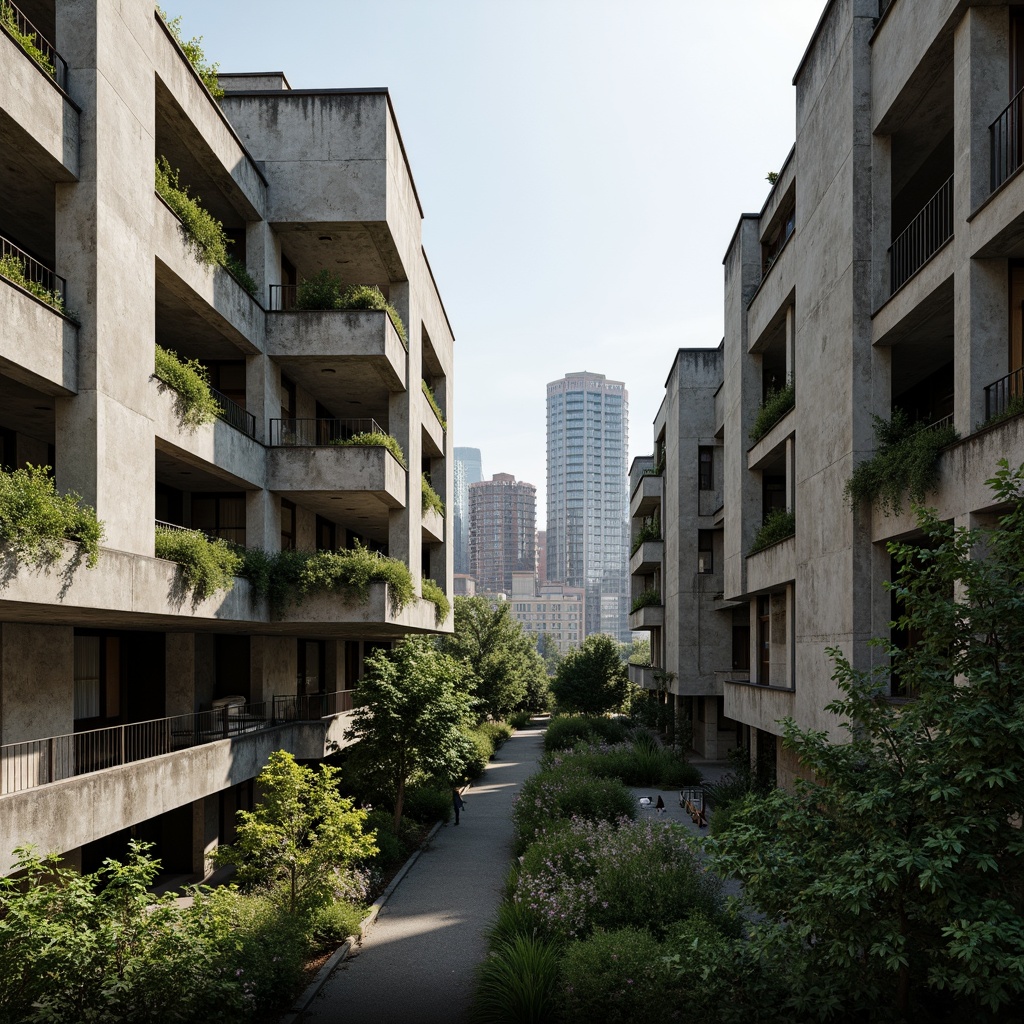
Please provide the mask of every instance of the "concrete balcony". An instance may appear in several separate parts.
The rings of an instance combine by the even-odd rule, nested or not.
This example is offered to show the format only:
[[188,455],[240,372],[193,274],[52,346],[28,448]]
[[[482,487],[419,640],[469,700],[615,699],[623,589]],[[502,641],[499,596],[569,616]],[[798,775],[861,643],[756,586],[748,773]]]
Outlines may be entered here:
[[422,426],[423,454],[437,459],[445,456],[445,430],[438,419],[425,394],[420,393],[420,415]]
[[630,508],[630,518],[638,518],[650,515],[662,506],[664,491],[664,476],[643,475],[638,481],[631,495]]
[[650,605],[629,613],[629,630],[636,631],[645,631],[655,628],[663,627],[665,620],[665,610],[663,605]]
[[655,689],[654,670],[652,666],[639,666],[631,663],[627,665],[628,677],[630,682],[645,689],[651,690]]
[[785,413],[747,452],[747,469],[752,470],[760,470],[776,459],[782,450],[787,439],[795,434],[796,426],[796,411],[794,406]]
[[792,536],[754,554],[749,555],[746,560],[747,578],[746,586],[749,593],[765,592],[795,579],[796,555],[796,537]]
[[267,488],[308,505],[312,495],[361,494],[370,497],[387,508],[400,508],[406,505],[407,472],[386,448],[379,446],[358,446],[327,445],[316,447],[271,447],[267,453]]
[[422,530],[424,543],[444,543],[444,518],[435,509],[428,509],[421,514]]
[[46,303],[0,276],[0,369],[4,374],[45,394],[69,396],[77,392],[78,327]]
[[664,560],[664,540],[655,540],[644,542],[631,556],[629,566],[630,574],[636,576],[650,575],[660,568]]
[[778,736],[783,734],[778,720],[795,715],[795,691],[790,689],[759,685],[755,683],[727,678],[724,684],[724,716]]
[[759,351],[758,346],[784,321],[787,307],[793,303],[797,263],[797,243],[794,231],[786,241],[772,264],[764,273],[762,280],[748,306],[748,325],[749,351]]

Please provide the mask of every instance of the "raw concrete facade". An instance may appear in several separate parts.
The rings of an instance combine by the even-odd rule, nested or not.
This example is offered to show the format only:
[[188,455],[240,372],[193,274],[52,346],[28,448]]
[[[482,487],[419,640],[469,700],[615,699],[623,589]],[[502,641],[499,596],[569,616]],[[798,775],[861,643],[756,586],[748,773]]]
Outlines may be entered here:
[[[896,408],[927,424],[952,422],[961,438],[940,454],[938,486],[928,499],[942,517],[962,526],[976,525],[997,511],[985,483],[1002,457],[1024,462],[1024,418],[1013,415],[1024,378],[1021,356],[1024,240],[1024,175],[1020,174],[1021,68],[1014,46],[1021,37],[1019,12],[1007,3],[972,4],[943,0],[831,0],[796,72],[796,141],[761,212],[742,215],[725,257],[725,323],[723,386],[716,400],[716,428],[724,453],[724,600],[746,607],[750,674],[737,672],[724,681],[724,714],[742,723],[753,754],[772,761],[783,785],[799,770],[776,742],[782,717],[841,736],[825,707],[836,694],[827,647],[838,647],[861,669],[880,656],[867,641],[888,634],[893,609],[883,583],[892,576],[886,542],[914,535],[915,524],[908,510],[894,516],[846,502],[843,490],[855,467],[876,449],[872,415],[889,418]],[[795,403],[755,444],[749,434],[766,392],[789,381],[795,385]],[[794,535],[752,555],[754,537],[769,508],[786,508],[795,514]]]
[[[71,555],[49,570],[28,568],[7,555],[0,595],[0,870],[7,870],[13,846],[31,841],[90,868],[134,834],[153,839],[169,874],[202,875],[210,849],[251,796],[252,778],[276,746],[315,759],[341,739],[349,694],[368,650],[409,633],[451,630],[420,597],[396,613],[382,584],[373,584],[366,601],[321,595],[282,610],[272,609],[240,579],[230,591],[197,601],[182,588],[177,565],[154,557],[154,520],[266,549],[348,549],[358,542],[408,563],[416,586],[427,575],[452,593],[452,530],[442,515],[422,509],[422,474],[444,500],[452,494],[452,332],[421,245],[421,208],[387,90],[291,90],[283,75],[225,75],[219,104],[207,90],[149,2],[25,0],[25,13],[67,63],[50,76],[4,31],[0,36],[0,234],[45,274],[66,278],[67,317],[5,278],[0,278],[0,432],[3,465],[52,464],[59,492],[75,490],[97,510],[106,531],[98,566],[71,568]],[[178,219],[153,190],[154,159],[162,156],[226,230],[233,254],[256,282],[253,296],[227,270],[197,263]],[[155,343],[207,366],[225,416],[195,429],[182,424],[176,394],[153,377]],[[327,268],[345,283],[377,285],[401,315],[407,344],[384,311],[310,312],[294,309],[295,286]],[[408,469],[384,448],[336,446],[331,440],[376,427],[399,440]],[[427,401],[424,382],[447,417],[447,431]],[[222,707],[229,696],[245,702],[245,712]]]
[[633,602],[645,594],[658,598],[630,613],[630,628],[651,635],[651,666],[629,665],[631,681],[658,693],[669,709],[670,731],[679,742],[712,760],[724,757],[737,743],[737,725],[724,716],[723,680],[732,676],[732,607],[722,599],[723,466],[721,440],[715,436],[715,404],[722,377],[721,349],[680,349],[665,384],[666,394],[654,421],[654,454],[634,459],[630,474],[632,537],[630,567]]

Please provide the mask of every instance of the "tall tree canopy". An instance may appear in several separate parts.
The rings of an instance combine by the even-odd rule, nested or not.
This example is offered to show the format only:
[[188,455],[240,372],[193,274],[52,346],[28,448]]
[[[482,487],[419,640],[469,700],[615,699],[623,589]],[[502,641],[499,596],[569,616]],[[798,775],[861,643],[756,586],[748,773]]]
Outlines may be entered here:
[[586,638],[580,647],[570,650],[560,663],[551,687],[560,707],[565,710],[594,714],[602,714],[620,709],[625,699],[627,691],[627,670],[622,658],[622,646],[611,636],[604,634],[592,634]]

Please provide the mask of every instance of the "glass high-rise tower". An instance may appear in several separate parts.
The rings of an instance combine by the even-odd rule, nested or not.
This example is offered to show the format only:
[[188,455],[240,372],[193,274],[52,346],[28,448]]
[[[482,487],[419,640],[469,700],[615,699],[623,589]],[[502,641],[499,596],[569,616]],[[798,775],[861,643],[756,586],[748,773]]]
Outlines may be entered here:
[[479,448],[463,447],[454,447],[453,523],[454,529],[454,573],[470,574],[468,485],[483,480],[481,452]]
[[626,643],[631,639],[628,627],[629,578],[628,573],[629,508],[627,478],[628,396],[623,382],[607,380],[603,374],[573,372],[547,386],[547,579],[585,590],[586,634],[605,632]]

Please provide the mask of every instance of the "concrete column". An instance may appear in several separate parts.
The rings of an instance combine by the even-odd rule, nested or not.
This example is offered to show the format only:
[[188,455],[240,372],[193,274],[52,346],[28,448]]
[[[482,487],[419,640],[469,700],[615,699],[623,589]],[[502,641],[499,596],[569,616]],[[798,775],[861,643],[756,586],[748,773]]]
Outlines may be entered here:
[[219,820],[219,794],[215,794],[192,802],[192,873],[203,879],[211,873],[210,857],[218,844]]
[[250,641],[250,698],[251,702],[271,701],[275,695],[294,695],[297,691],[297,644],[294,637],[251,636]]
[[257,298],[261,305],[269,308],[269,286],[281,283],[280,245],[276,236],[268,223],[264,221],[248,221],[246,225],[246,249],[247,269],[258,285]]
[[795,343],[796,329],[795,306],[790,304],[786,310],[785,335],[785,368],[786,382],[791,378],[795,379]]
[[670,745],[674,744],[676,732],[677,696],[669,691],[666,695],[666,701],[668,710],[668,714],[666,718],[666,742]]
[[200,710],[208,710],[216,692],[216,640],[213,634],[202,633],[194,635],[194,659],[195,701]]
[[871,135],[872,228],[871,239],[871,309],[878,309],[890,296],[890,284],[888,258],[888,249],[892,240],[891,210],[892,196],[891,192],[892,144],[890,136]]
[[1005,260],[968,259],[957,267],[954,279],[954,427],[965,437],[985,420],[984,387],[1006,374],[1008,356],[1007,311],[1009,306],[1007,265]]
[[74,644],[72,627],[39,625],[6,622],[0,625],[0,745],[68,734],[74,732]]
[[198,710],[198,704],[196,690],[196,654],[195,633],[167,633],[165,645],[166,682],[166,713],[169,717],[191,714]]
[[76,491],[96,509],[105,526],[107,547],[151,555],[154,549],[155,467],[154,434],[149,413],[155,337],[155,278],[149,229],[154,203],[155,95],[150,44],[156,27],[153,10],[146,4],[115,5],[95,0],[56,5],[56,43],[68,63],[70,92],[81,109],[79,182],[56,185],[56,269],[68,281],[68,304],[82,319],[78,337],[79,392],[75,397],[56,399],[57,488]]
[[785,494],[786,508],[795,512],[796,508],[796,487],[795,440],[794,436],[790,436],[785,441]]

